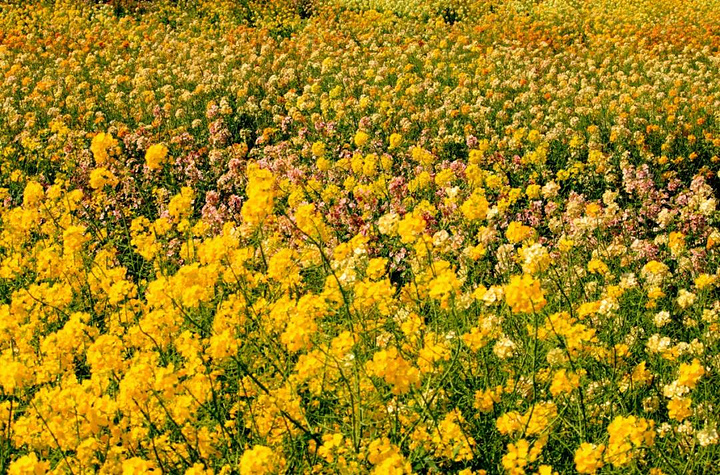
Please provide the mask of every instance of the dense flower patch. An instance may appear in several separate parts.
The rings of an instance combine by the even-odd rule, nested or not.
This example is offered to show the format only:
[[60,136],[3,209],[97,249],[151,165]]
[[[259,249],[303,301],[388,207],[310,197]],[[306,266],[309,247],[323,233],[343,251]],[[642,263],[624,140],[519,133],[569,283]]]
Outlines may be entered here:
[[399,474],[712,473],[719,462],[720,232],[717,199],[720,185],[720,3],[696,0],[571,1],[339,0],[296,2],[168,1],[103,3],[59,0],[0,6],[0,464],[11,473],[240,473]]

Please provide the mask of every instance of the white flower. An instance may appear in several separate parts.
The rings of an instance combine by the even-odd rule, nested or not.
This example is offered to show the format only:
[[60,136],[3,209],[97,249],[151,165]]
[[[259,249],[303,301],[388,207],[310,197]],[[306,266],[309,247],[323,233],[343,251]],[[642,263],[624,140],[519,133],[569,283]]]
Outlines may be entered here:
[[704,447],[711,445],[717,444],[719,437],[715,427],[707,427],[697,432],[696,436],[700,445]]
[[684,289],[681,289],[678,294],[677,302],[680,307],[685,309],[693,305],[696,299],[696,295],[695,294]]
[[661,311],[656,314],[653,319],[655,324],[658,328],[660,328],[664,326],[668,323],[669,323],[671,319],[670,314],[668,311]]
[[493,348],[494,354],[500,359],[505,359],[509,358],[513,356],[515,347],[515,343],[506,336],[504,336],[497,341]]

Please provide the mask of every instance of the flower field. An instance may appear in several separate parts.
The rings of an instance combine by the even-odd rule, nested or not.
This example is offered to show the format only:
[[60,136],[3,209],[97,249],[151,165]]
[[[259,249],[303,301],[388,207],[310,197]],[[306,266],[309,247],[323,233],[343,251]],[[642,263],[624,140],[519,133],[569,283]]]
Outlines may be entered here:
[[513,474],[716,474],[720,463],[720,141],[720,0],[276,0],[38,1],[0,3],[0,472],[14,474]]

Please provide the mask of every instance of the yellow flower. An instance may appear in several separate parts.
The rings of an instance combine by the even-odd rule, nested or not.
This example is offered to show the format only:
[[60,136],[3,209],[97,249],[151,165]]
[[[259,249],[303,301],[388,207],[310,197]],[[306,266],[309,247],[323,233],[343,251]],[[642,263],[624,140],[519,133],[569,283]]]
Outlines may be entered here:
[[375,280],[382,278],[385,274],[387,266],[387,258],[374,258],[369,261],[366,273],[369,278]]
[[446,415],[444,419],[439,423],[437,429],[434,431],[432,439],[436,448],[436,455],[446,458],[453,461],[473,460],[472,448],[475,444],[475,440],[464,432],[461,426],[466,422],[459,410],[455,409]]
[[523,426],[524,421],[521,414],[516,411],[511,411],[501,415],[496,421],[496,426],[499,432],[504,435],[509,435],[514,433],[520,430]]
[[423,233],[426,225],[422,215],[419,211],[415,210],[414,211],[405,215],[402,220],[400,220],[397,226],[397,230],[401,238],[401,241],[406,244],[415,242],[419,236]]
[[85,235],[86,227],[73,225],[66,228],[63,233],[63,242],[66,255],[67,254],[71,254],[79,251],[88,239]]
[[180,194],[174,196],[170,201],[168,205],[168,211],[171,216],[177,220],[189,217],[192,211],[192,205],[194,198],[194,193],[192,189],[188,187],[182,187]]
[[530,227],[518,222],[514,221],[509,224],[507,229],[505,235],[509,242],[514,243],[518,243],[532,236],[534,230]]
[[473,407],[481,412],[488,413],[492,411],[494,404],[500,402],[503,390],[503,386],[497,386],[496,388],[476,391],[474,399]]
[[705,369],[699,360],[696,358],[689,364],[684,363],[680,365],[678,384],[685,386],[691,389],[695,388],[699,380],[705,373]]
[[520,439],[515,444],[511,443],[507,446],[508,451],[502,458],[502,464],[508,474],[515,475],[525,475],[525,470],[524,469],[530,462],[530,447],[528,441],[525,439]]
[[285,288],[289,288],[301,282],[300,270],[299,266],[295,263],[296,256],[294,250],[286,248],[280,250],[268,260],[267,277],[280,283]]
[[633,458],[636,449],[642,447],[648,447],[653,445],[655,436],[654,421],[649,421],[632,415],[627,417],[622,416],[618,416],[612,421],[608,427],[609,439],[604,460],[617,467],[622,467],[628,465]]
[[557,407],[555,403],[551,401],[542,401],[537,403],[532,407],[528,409],[524,415],[523,427],[526,427],[526,435],[532,435],[539,434],[546,430],[557,417]]
[[666,277],[670,275],[670,271],[667,265],[664,264],[655,260],[651,260],[642,267],[641,271],[641,275],[650,283],[657,283],[662,281]]
[[44,189],[42,185],[35,181],[29,181],[26,186],[24,191],[23,198],[23,204],[27,207],[31,208],[35,207],[44,199],[45,195]]
[[302,232],[315,239],[324,240],[330,232],[328,227],[325,223],[321,214],[316,211],[314,204],[303,204],[298,207],[295,213],[295,220],[298,227]]
[[578,449],[576,450],[574,458],[576,470],[582,474],[595,474],[604,464],[601,457],[606,446],[587,443],[582,443]]
[[481,220],[486,218],[489,207],[489,204],[482,190],[477,190],[461,205],[461,210],[464,216],[468,220]]
[[401,135],[397,133],[394,133],[390,135],[389,140],[389,149],[392,150],[396,148],[402,143],[402,139],[403,139]]
[[440,361],[446,361],[450,359],[450,351],[447,344],[444,340],[437,341],[437,337],[433,338],[433,332],[425,336],[425,343],[423,347],[419,352],[417,363],[422,373],[428,373],[433,371],[436,367],[436,363]]
[[272,473],[278,471],[284,464],[284,460],[276,455],[271,448],[261,445],[257,445],[250,449],[245,451],[242,456],[240,462],[240,475],[262,475]]
[[454,173],[451,168],[447,168],[436,174],[435,179],[435,183],[440,187],[444,187],[448,185],[454,178]]
[[145,460],[140,457],[133,457],[122,462],[122,475],[136,475],[153,474],[158,472],[154,468],[153,464],[149,461]]
[[319,141],[315,142],[314,142],[311,148],[312,153],[314,156],[319,158],[324,156],[326,152],[326,147],[324,143]]
[[679,255],[685,247],[685,235],[679,232],[671,232],[668,237],[668,246],[673,256]]
[[442,265],[438,262],[436,270],[436,277],[431,280],[429,284],[429,296],[432,298],[441,300],[441,307],[446,308],[450,298],[458,293],[462,285],[455,273],[448,265]]
[[506,303],[511,307],[513,313],[528,313],[541,310],[547,303],[540,286],[540,282],[526,273],[521,276],[513,276],[508,284],[504,287]]
[[643,361],[636,366],[632,373],[631,377],[631,381],[640,385],[644,385],[649,384],[652,380],[652,373],[646,369],[646,363],[647,362]]
[[30,454],[20,457],[11,463],[8,470],[8,475],[28,475],[32,474],[39,475],[47,473],[50,468],[50,463],[46,461],[39,461],[35,453],[31,452]]
[[717,280],[717,275],[711,275],[704,273],[698,276],[694,281],[695,285],[698,290],[702,290],[710,286],[714,285]]
[[692,399],[683,397],[677,397],[672,399],[667,403],[668,412],[668,416],[672,419],[674,419],[681,422],[688,417],[692,416]]
[[603,276],[609,273],[609,269],[607,265],[601,260],[597,259],[593,259],[587,263],[587,267],[588,271],[592,274],[598,274]]
[[521,414],[516,411],[512,411],[502,414],[496,421],[496,426],[499,432],[504,435],[512,435],[518,432],[524,428],[527,435],[533,435],[541,433],[550,425],[557,415],[557,406],[551,401],[543,401],[534,405],[527,410],[525,414]]
[[368,134],[362,131],[358,131],[355,135],[354,138],[354,142],[357,147],[361,147],[367,142],[369,138]]
[[316,165],[319,171],[328,171],[331,167],[331,162],[323,156],[320,156],[316,161]]
[[567,252],[572,249],[574,245],[573,241],[563,237],[563,238],[559,239],[558,244],[558,249],[562,252]]
[[301,297],[289,318],[285,330],[280,336],[280,340],[287,348],[291,352],[296,352],[302,349],[309,349],[312,345],[312,337],[319,327],[316,320],[324,316],[326,312],[326,307],[322,298],[313,294],[307,294]]
[[402,394],[406,393],[413,387],[417,386],[420,382],[420,374],[417,368],[414,367],[398,353],[397,349],[393,347],[387,350],[382,350],[374,354],[372,360],[366,363],[366,369],[370,374],[383,379],[387,383],[392,386],[392,390],[393,394]]
[[100,189],[107,185],[114,187],[118,182],[118,180],[112,172],[103,167],[95,169],[90,173],[89,182],[91,188],[96,189]]
[[268,170],[260,168],[256,163],[250,163],[247,168],[248,182],[246,189],[248,199],[242,206],[241,213],[245,221],[252,225],[256,225],[261,224],[266,217],[272,213],[274,202],[274,191],[275,181],[272,173]]
[[536,475],[559,475],[559,472],[553,470],[552,466],[544,464],[544,465],[539,465],[538,470]]
[[374,467],[370,474],[373,475],[408,475],[412,473],[410,462],[404,458],[397,446],[391,444],[388,438],[384,437],[385,438],[373,440],[369,445],[367,459]]
[[485,183],[486,187],[492,190],[496,190],[500,188],[503,184],[504,180],[502,176],[496,173],[490,173],[485,176]]
[[565,393],[571,393],[573,390],[579,388],[580,376],[571,372],[569,374],[565,369],[561,369],[556,371],[551,384],[550,389],[551,395],[556,396]]
[[373,177],[377,174],[377,170],[378,158],[376,154],[368,154],[365,158],[363,163],[362,170],[363,174],[369,177]]
[[111,134],[107,134],[103,132],[99,132],[92,140],[90,149],[97,164],[102,165],[108,160],[109,156],[108,150],[109,150],[117,146],[117,141],[113,138]]
[[168,154],[168,150],[166,146],[162,144],[154,144],[147,149],[145,156],[146,163],[147,167],[151,170],[157,170],[161,168],[163,163],[165,163]]
[[648,290],[647,294],[649,298],[654,300],[657,299],[661,298],[665,296],[665,294],[660,287],[655,286],[648,289]]
[[528,198],[531,199],[536,199],[540,198],[541,186],[537,184],[532,184],[527,186],[525,192]]

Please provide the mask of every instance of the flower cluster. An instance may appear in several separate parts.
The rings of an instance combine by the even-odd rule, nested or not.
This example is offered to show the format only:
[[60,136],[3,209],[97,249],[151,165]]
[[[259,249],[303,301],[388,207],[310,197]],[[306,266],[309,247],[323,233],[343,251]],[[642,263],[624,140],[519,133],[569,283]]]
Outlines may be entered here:
[[0,465],[7,473],[370,474],[711,473],[718,463],[720,340],[720,132],[720,5],[698,0],[559,2],[438,0],[58,1],[6,2],[0,12]]

